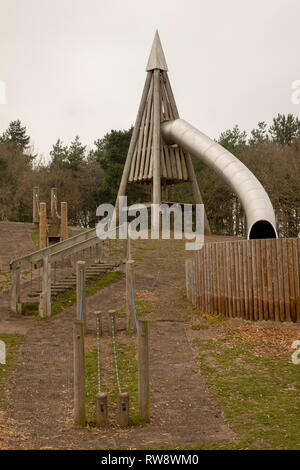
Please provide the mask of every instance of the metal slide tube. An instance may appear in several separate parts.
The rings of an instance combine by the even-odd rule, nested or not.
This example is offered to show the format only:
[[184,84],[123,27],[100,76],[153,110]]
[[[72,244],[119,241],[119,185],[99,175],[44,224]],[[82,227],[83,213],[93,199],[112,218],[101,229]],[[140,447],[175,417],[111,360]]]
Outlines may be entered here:
[[166,121],[161,124],[162,136],[167,144],[179,144],[183,149],[196,157],[216,172],[232,189],[238,196],[246,214],[247,224],[247,239],[260,238],[277,238],[276,223],[275,216],[272,204],[266,192],[261,184],[248,168],[239,160],[227,150],[185,121],[181,119],[177,119],[172,121]]

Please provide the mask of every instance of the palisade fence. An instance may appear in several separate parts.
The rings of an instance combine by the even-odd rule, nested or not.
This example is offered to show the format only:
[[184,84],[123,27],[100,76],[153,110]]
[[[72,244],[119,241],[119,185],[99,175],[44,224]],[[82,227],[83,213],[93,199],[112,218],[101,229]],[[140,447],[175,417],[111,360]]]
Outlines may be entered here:
[[186,287],[188,299],[203,312],[222,315],[228,317],[238,317],[248,320],[267,320],[295,322],[300,320],[300,239],[281,239],[244,240],[209,243],[204,244],[203,248],[193,254],[193,258],[186,260]]

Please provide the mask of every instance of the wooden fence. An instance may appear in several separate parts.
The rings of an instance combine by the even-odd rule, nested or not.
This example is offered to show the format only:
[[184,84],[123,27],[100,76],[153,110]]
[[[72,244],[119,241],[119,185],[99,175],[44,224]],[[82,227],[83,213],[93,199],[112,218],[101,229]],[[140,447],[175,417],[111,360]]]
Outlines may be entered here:
[[201,310],[208,313],[217,314],[229,317],[239,317],[248,320],[300,321],[300,239],[287,239],[252,240],[230,241],[204,244],[202,249],[194,253],[193,259],[186,260],[186,286],[188,299]]

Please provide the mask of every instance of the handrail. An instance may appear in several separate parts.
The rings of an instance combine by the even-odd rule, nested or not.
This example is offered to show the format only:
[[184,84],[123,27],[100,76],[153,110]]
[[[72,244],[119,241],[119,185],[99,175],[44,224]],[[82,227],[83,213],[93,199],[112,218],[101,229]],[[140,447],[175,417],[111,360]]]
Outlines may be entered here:
[[[10,270],[19,269],[23,266],[29,263],[37,263],[47,256],[50,262],[52,262],[63,257],[94,245],[103,241],[97,236],[96,232],[96,228],[84,232],[76,235],[66,240],[62,241],[50,246],[21,257],[15,259],[10,262]],[[110,232],[118,229],[121,227],[117,227],[107,231]]]
[[41,260],[45,257],[50,256],[58,252],[68,248],[81,241],[85,241],[94,238],[96,235],[96,229],[92,229],[85,232],[78,234],[63,241],[57,243],[48,247],[36,251],[24,256],[14,259],[10,263],[10,269],[18,269],[27,264],[31,262],[33,263]]

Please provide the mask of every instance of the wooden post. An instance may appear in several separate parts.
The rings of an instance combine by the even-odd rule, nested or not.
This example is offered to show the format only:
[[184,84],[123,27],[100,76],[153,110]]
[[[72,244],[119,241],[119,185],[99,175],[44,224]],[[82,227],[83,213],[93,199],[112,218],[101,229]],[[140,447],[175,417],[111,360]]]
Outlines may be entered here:
[[18,313],[18,305],[20,301],[20,270],[18,267],[17,269],[13,268],[12,271],[12,280],[11,301],[11,311],[15,313]]
[[84,426],[86,418],[85,417],[85,366],[84,343],[84,325],[83,321],[77,320],[74,321],[73,336],[74,358],[74,423],[80,426]]
[[129,394],[130,393],[127,392],[123,393],[119,393],[118,398],[118,422],[120,427],[124,427],[128,426],[129,422]]
[[138,322],[138,384],[139,406],[139,415],[141,420],[145,422],[150,422],[150,397],[149,374],[149,353],[148,322],[141,318]]
[[110,336],[113,336],[112,325],[112,321],[114,325],[114,332],[116,337],[117,333],[117,326],[116,321],[115,310],[109,310],[108,313],[107,317],[108,319],[108,329]]
[[107,393],[105,393],[99,392],[96,396],[96,423],[97,427],[106,426],[108,422],[108,408],[107,404],[108,402],[108,398]]
[[61,202],[61,241],[63,241],[68,239],[68,207],[67,202]]
[[[153,201],[151,201],[155,204],[161,204],[161,182],[160,159],[160,122],[161,118],[160,113],[160,70],[155,68],[154,73],[154,84],[153,99],[154,113],[153,117],[154,121],[153,138]],[[159,223],[159,218],[157,221],[155,217],[154,223],[157,224]]]
[[[85,275],[86,265],[85,261],[77,261],[76,266],[76,320],[82,320],[84,325],[84,335],[86,332],[86,288]],[[84,283],[81,286],[81,280]],[[80,311],[81,313],[81,319],[80,316]]]
[[134,262],[133,260],[128,260],[126,263],[126,329],[128,333],[133,332],[131,331],[136,331],[136,326],[135,322],[133,302],[132,297],[131,274],[132,272],[132,277],[133,291],[134,293],[134,274],[133,270]]
[[51,317],[51,265],[48,256],[45,256],[43,259],[42,283],[42,292],[40,295],[39,314],[42,318]]
[[119,197],[125,195],[127,183],[131,165],[132,158],[139,133],[141,122],[147,98],[151,80],[152,73],[148,72],[138,112],[133,132],[130,143],[126,160],[119,189],[115,206],[116,206],[116,213],[118,214],[119,201]]
[[100,241],[99,239],[99,244],[98,242],[95,246],[95,264],[100,264],[102,259],[103,245],[104,241]]
[[99,336],[102,336],[103,334],[103,316],[102,311],[95,311],[94,313],[95,317],[95,321],[96,333],[97,335],[98,324],[98,320],[99,322]]
[[34,187],[33,190],[33,223],[34,223],[36,228],[38,228],[39,224],[39,187]]
[[[55,203],[57,203],[57,188],[51,188],[51,208],[50,206],[51,211],[51,215],[52,217],[56,218]],[[56,202],[55,200],[56,198]]]
[[40,204],[40,239],[39,248],[42,249],[46,248],[47,246],[47,226],[46,207],[46,203],[42,202]]

